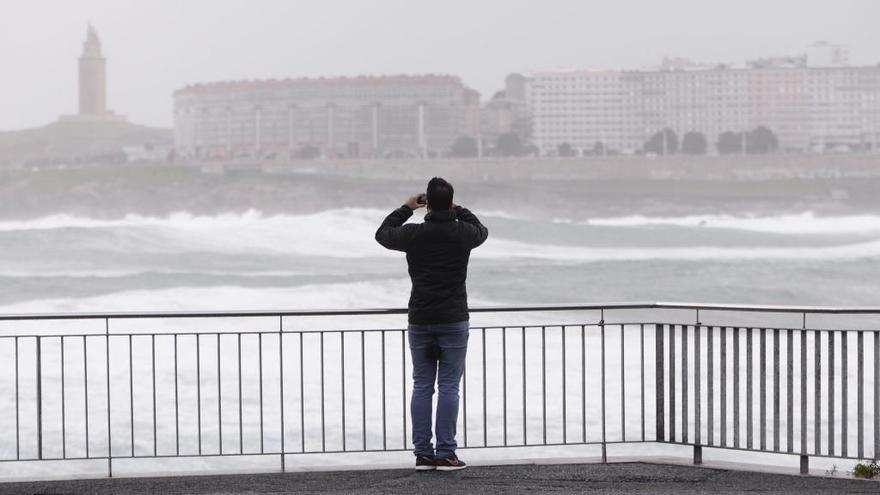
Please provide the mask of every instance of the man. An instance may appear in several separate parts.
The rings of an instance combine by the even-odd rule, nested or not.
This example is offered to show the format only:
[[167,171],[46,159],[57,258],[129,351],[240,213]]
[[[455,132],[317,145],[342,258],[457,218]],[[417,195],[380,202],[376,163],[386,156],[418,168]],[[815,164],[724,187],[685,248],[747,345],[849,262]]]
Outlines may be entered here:
[[[443,179],[435,177],[429,181],[426,194],[410,197],[405,204],[387,216],[375,235],[376,240],[386,248],[405,252],[412,286],[408,309],[408,333],[413,365],[413,389],[411,401],[414,452],[416,457],[416,470],[432,470],[451,471],[465,468],[466,464],[456,457],[456,427],[459,404],[459,385],[464,368],[469,332],[469,317],[465,282],[470,251],[483,243],[489,232],[470,211],[453,203],[454,187]],[[435,428],[436,452],[432,443],[432,404],[435,380],[438,384],[438,397]],[[426,206],[428,211],[424,223],[403,225],[417,209]]]

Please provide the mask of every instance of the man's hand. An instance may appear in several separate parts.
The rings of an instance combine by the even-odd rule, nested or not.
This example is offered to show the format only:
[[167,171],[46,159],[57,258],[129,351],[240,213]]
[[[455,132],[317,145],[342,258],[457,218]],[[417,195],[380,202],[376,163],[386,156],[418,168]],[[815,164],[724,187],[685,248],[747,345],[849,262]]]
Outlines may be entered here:
[[412,210],[415,210],[426,206],[427,205],[418,203],[418,199],[420,195],[414,195],[409,198],[404,204]]

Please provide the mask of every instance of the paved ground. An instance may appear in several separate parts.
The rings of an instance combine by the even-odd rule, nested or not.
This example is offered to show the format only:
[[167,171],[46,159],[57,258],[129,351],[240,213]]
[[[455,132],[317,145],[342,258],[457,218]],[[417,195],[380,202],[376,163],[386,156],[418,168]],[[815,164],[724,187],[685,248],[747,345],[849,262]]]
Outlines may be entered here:
[[308,493],[324,494],[343,493],[462,493],[475,494],[547,492],[552,493],[642,493],[661,494],[684,493],[727,493],[798,494],[879,493],[880,483],[869,481],[795,476],[692,467],[635,463],[593,464],[496,466],[472,467],[463,471],[448,473],[401,470],[281,473],[271,474],[113,479],[0,484],[0,494],[36,495],[41,494],[263,494]]

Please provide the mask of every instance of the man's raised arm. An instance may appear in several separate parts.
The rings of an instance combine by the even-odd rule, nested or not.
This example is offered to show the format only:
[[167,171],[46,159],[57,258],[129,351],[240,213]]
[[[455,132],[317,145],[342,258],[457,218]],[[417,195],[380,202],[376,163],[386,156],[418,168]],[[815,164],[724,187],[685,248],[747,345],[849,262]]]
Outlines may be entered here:
[[471,211],[466,208],[459,206],[455,206],[454,210],[459,221],[467,224],[466,231],[467,235],[466,239],[470,248],[475,248],[481,245],[488,238],[488,230]]
[[424,204],[418,202],[418,196],[413,196],[407,200],[405,204],[392,212],[386,217],[376,232],[375,237],[376,241],[384,247],[391,250],[406,251],[412,237],[414,230],[403,225],[412,215],[414,210],[424,206]]

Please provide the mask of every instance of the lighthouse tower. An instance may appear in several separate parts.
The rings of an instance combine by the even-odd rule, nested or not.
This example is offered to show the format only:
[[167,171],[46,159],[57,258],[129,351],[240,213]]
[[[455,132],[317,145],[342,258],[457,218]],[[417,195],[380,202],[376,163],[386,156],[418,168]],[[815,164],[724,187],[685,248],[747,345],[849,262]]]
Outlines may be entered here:
[[85,117],[96,117],[108,114],[106,102],[106,60],[102,53],[100,40],[93,26],[89,24],[86,40],[83,45],[83,52],[79,59],[79,115]]

